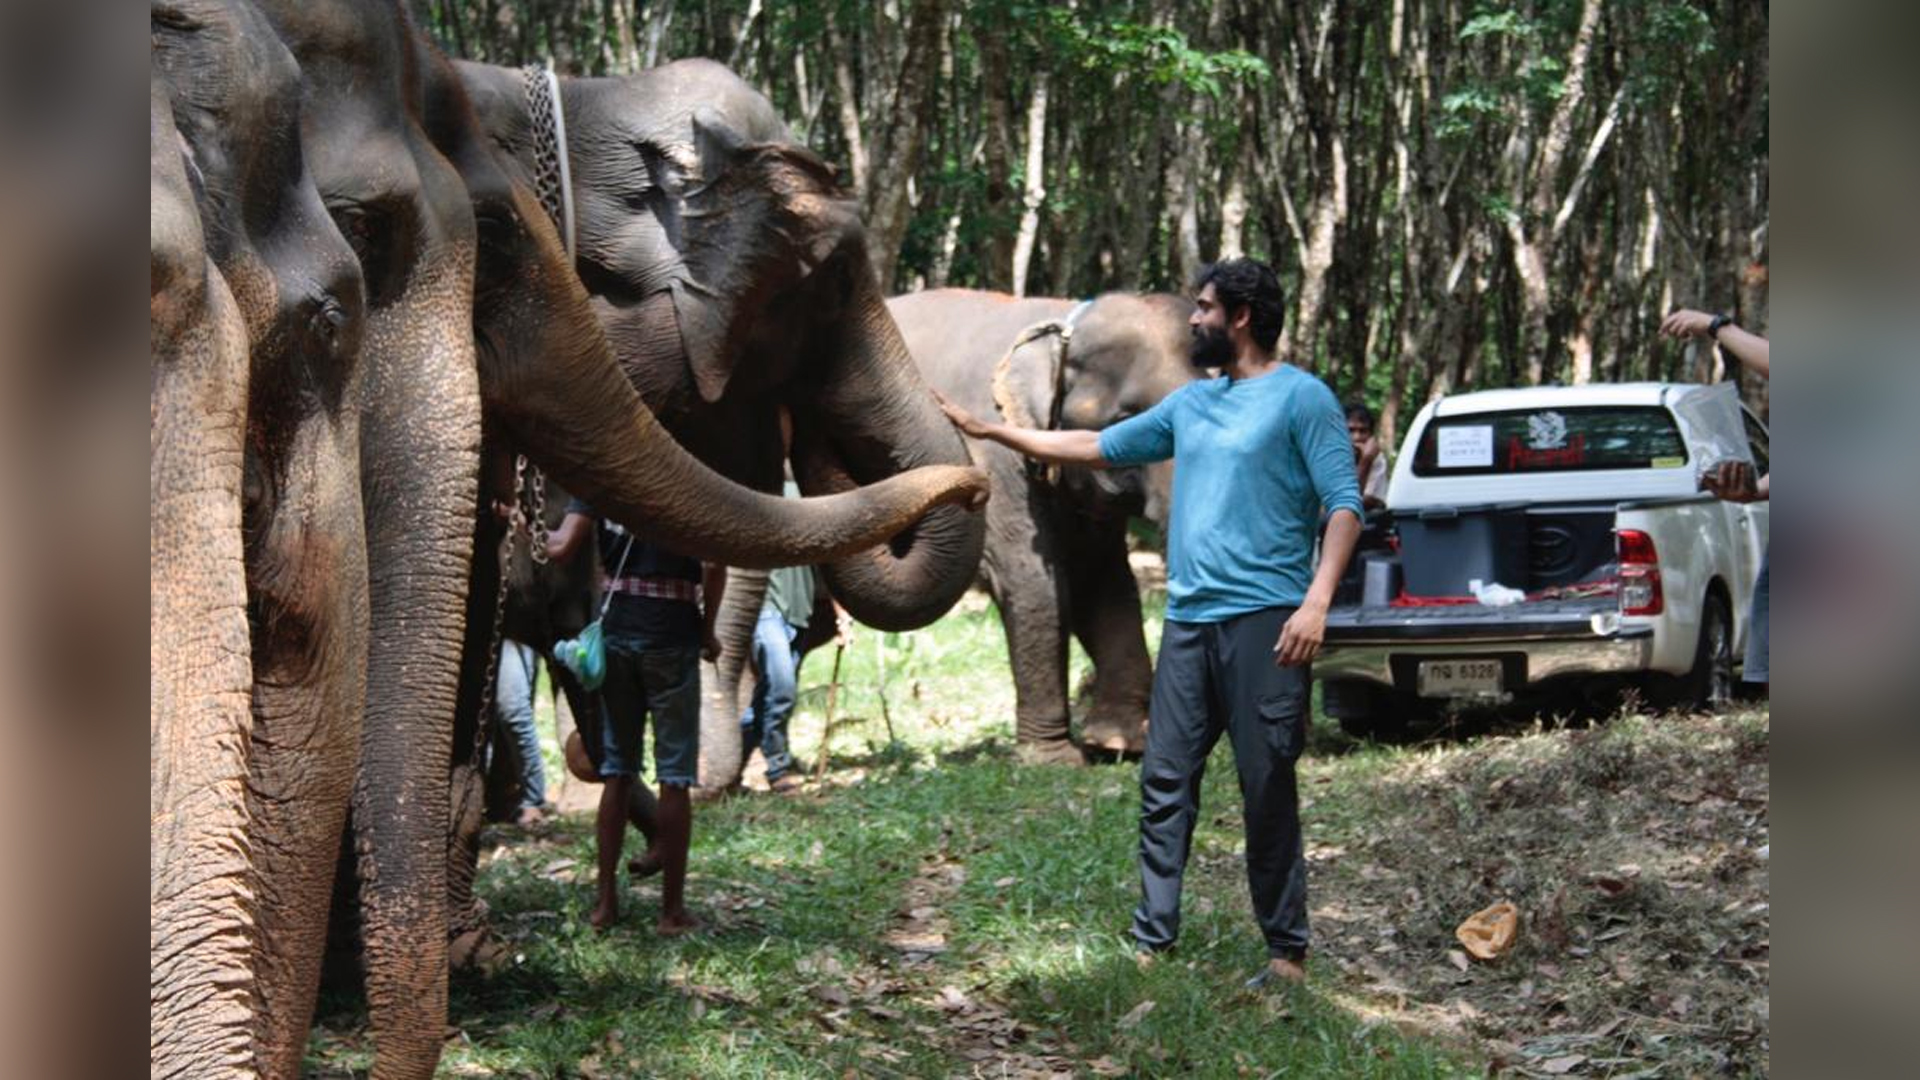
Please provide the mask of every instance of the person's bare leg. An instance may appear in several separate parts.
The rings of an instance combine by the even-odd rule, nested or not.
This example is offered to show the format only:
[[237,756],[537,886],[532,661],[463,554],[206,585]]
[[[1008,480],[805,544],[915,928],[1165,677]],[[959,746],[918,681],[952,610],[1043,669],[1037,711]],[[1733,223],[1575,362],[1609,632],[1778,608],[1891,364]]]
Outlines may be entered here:
[[662,910],[655,930],[664,936],[676,936],[698,928],[699,924],[685,908],[684,892],[691,833],[691,801],[688,787],[682,785],[662,783],[659,790],[656,835],[664,873],[662,884]]
[[628,789],[632,778],[612,777],[605,779],[596,819],[597,861],[597,903],[590,917],[591,924],[597,929],[607,929],[619,916],[618,873],[627,822]]

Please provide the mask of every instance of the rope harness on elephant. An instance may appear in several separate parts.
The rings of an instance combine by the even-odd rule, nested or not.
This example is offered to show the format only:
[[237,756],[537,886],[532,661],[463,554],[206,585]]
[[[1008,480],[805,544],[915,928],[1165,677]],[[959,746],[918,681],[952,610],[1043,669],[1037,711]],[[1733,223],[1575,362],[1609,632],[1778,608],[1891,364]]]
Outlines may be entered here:
[[[1094,301],[1087,300],[1079,302],[1063,319],[1049,319],[1033,324],[1020,332],[994,367],[991,379],[992,397],[1003,418],[1010,424],[1037,429],[1043,427],[1027,408],[1011,381],[1013,359],[1018,351],[1027,344],[1050,335],[1054,338],[1050,352],[1050,398],[1044,430],[1058,430],[1061,422],[1069,351],[1076,324]],[[1057,483],[1060,475],[1060,466],[1027,459],[1024,464],[1030,477],[1051,485]]]

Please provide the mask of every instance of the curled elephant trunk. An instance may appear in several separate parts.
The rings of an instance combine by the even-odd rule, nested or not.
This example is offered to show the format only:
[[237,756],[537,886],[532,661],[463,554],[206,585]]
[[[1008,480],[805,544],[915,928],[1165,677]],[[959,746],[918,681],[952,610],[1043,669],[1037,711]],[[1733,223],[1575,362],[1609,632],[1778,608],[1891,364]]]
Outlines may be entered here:
[[[485,408],[564,486],[606,514],[666,547],[730,566],[761,568],[829,562],[889,540],[936,507],[978,504],[988,484],[980,469],[958,465],[914,469],[861,488],[820,498],[784,499],[734,484],[694,458],[663,428],[616,363],[577,279],[570,275],[526,292],[544,293],[551,307],[527,315],[549,319],[550,332],[573,332],[572,345],[549,350],[541,365],[484,343],[480,350]],[[674,318],[670,296],[661,292],[653,302],[667,326]]]
[[[842,316],[823,324],[823,340],[814,351],[819,391],[796,410],[793,458],[796,480],[807,495],[849,491],[921,467],[970,465],[966,443],[940,412],[872,278],[863,246],[855,242],[822,272],[843,274],[850,303]],[[984,517],[956,505],[935,510],[887,542],[851,553],[825,566],[831,593],[860,623],[895,632],[926,626],[946,612],[975,579],[985,539]]]

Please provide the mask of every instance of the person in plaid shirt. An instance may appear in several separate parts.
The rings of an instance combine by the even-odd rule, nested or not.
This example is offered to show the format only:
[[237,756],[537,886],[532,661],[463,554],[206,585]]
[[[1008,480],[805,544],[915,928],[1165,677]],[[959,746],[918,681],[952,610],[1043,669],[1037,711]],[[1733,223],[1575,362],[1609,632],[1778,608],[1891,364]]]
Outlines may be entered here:
[[577,498],[548,542],[548,556],[557,561],[571,557],[591,531],[596,531],[606,587],[613,595],[602,624],[607,666],[602,694],[605,710],[600,771],[604,784],[597,815],[598,900],[589,921],[604,930],[619,918],[618,873],[625,833],[628,797],[639,768],[644,723],[652,715],[654,770],[659,793],[654,846],[637,862],[640,875],[662,870],[662,907],[655,932],[676,937],[700,926],[684,905],[684,887],[691,832],[691,787],[696,781],[700,703],[699,660],[718,657],[714,620],[724,588],[725,569],[641,541],[615,522],[603,519]]

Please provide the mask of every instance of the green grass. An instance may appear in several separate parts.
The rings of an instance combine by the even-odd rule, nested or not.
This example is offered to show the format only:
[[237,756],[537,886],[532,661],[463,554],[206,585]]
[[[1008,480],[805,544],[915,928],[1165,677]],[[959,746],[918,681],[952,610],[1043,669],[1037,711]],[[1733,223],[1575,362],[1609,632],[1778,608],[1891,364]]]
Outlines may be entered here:
[[[974,599],[928,630],[894,636],[862,631],[843,658],[829,786],[801,797],[748,796],[697,809],[689,899],[712,929],[690,940],[656,940],[657,880],[626,886],[626,917],[606,936],[586,926],[594,860],[589,822],[569,818],[538,839],[504,829],[487,835],[480,886],[507,952],[494,975],[456,974],[444,1075],[773,1077],[1033,1075],[1440,1076],[1483,1072],[1488,1034],[1424,1022],[1417,1007],[1339,954],[1347,941],[1318,956],[1310,989],[1255,995],[1239,988],[1265,957],[1245,899],[1238,792],[1224,741],[1206,779],[1179,951],[1144,971],[1135,965],[1125,932],[1136,893],[1136,767],[1021,766],[1012,761],[1012,688],[995,611]],[[1302,790],[1309,847],[1358,849],[1418,827],[1432,809],[1408,802],[1436,772],[1434,751],[1356,747],[1322,724],[1303,763]],[[1315,918],[1372,901],[1431,952],[1418,963],[1447,972],[1440,917],[1419,909],[1396,921],[1394,883],[1377,887],[1357,863],[1315,855]],[[359,1074],[372,1060],[363,1010],[330,1002],[310,1047],[309,1070],[322,1075]],[[818,752],[832,647],[808,657],[793,735],[803,759]],[[1434,868],[1468,897],[1472,869]],[[1157,644],[1161,601],[1149,600],[1149,641]],[[1566,738],[1550,732],[1491,745]],[[1075,647],[1076,683],[1087,663]]]

